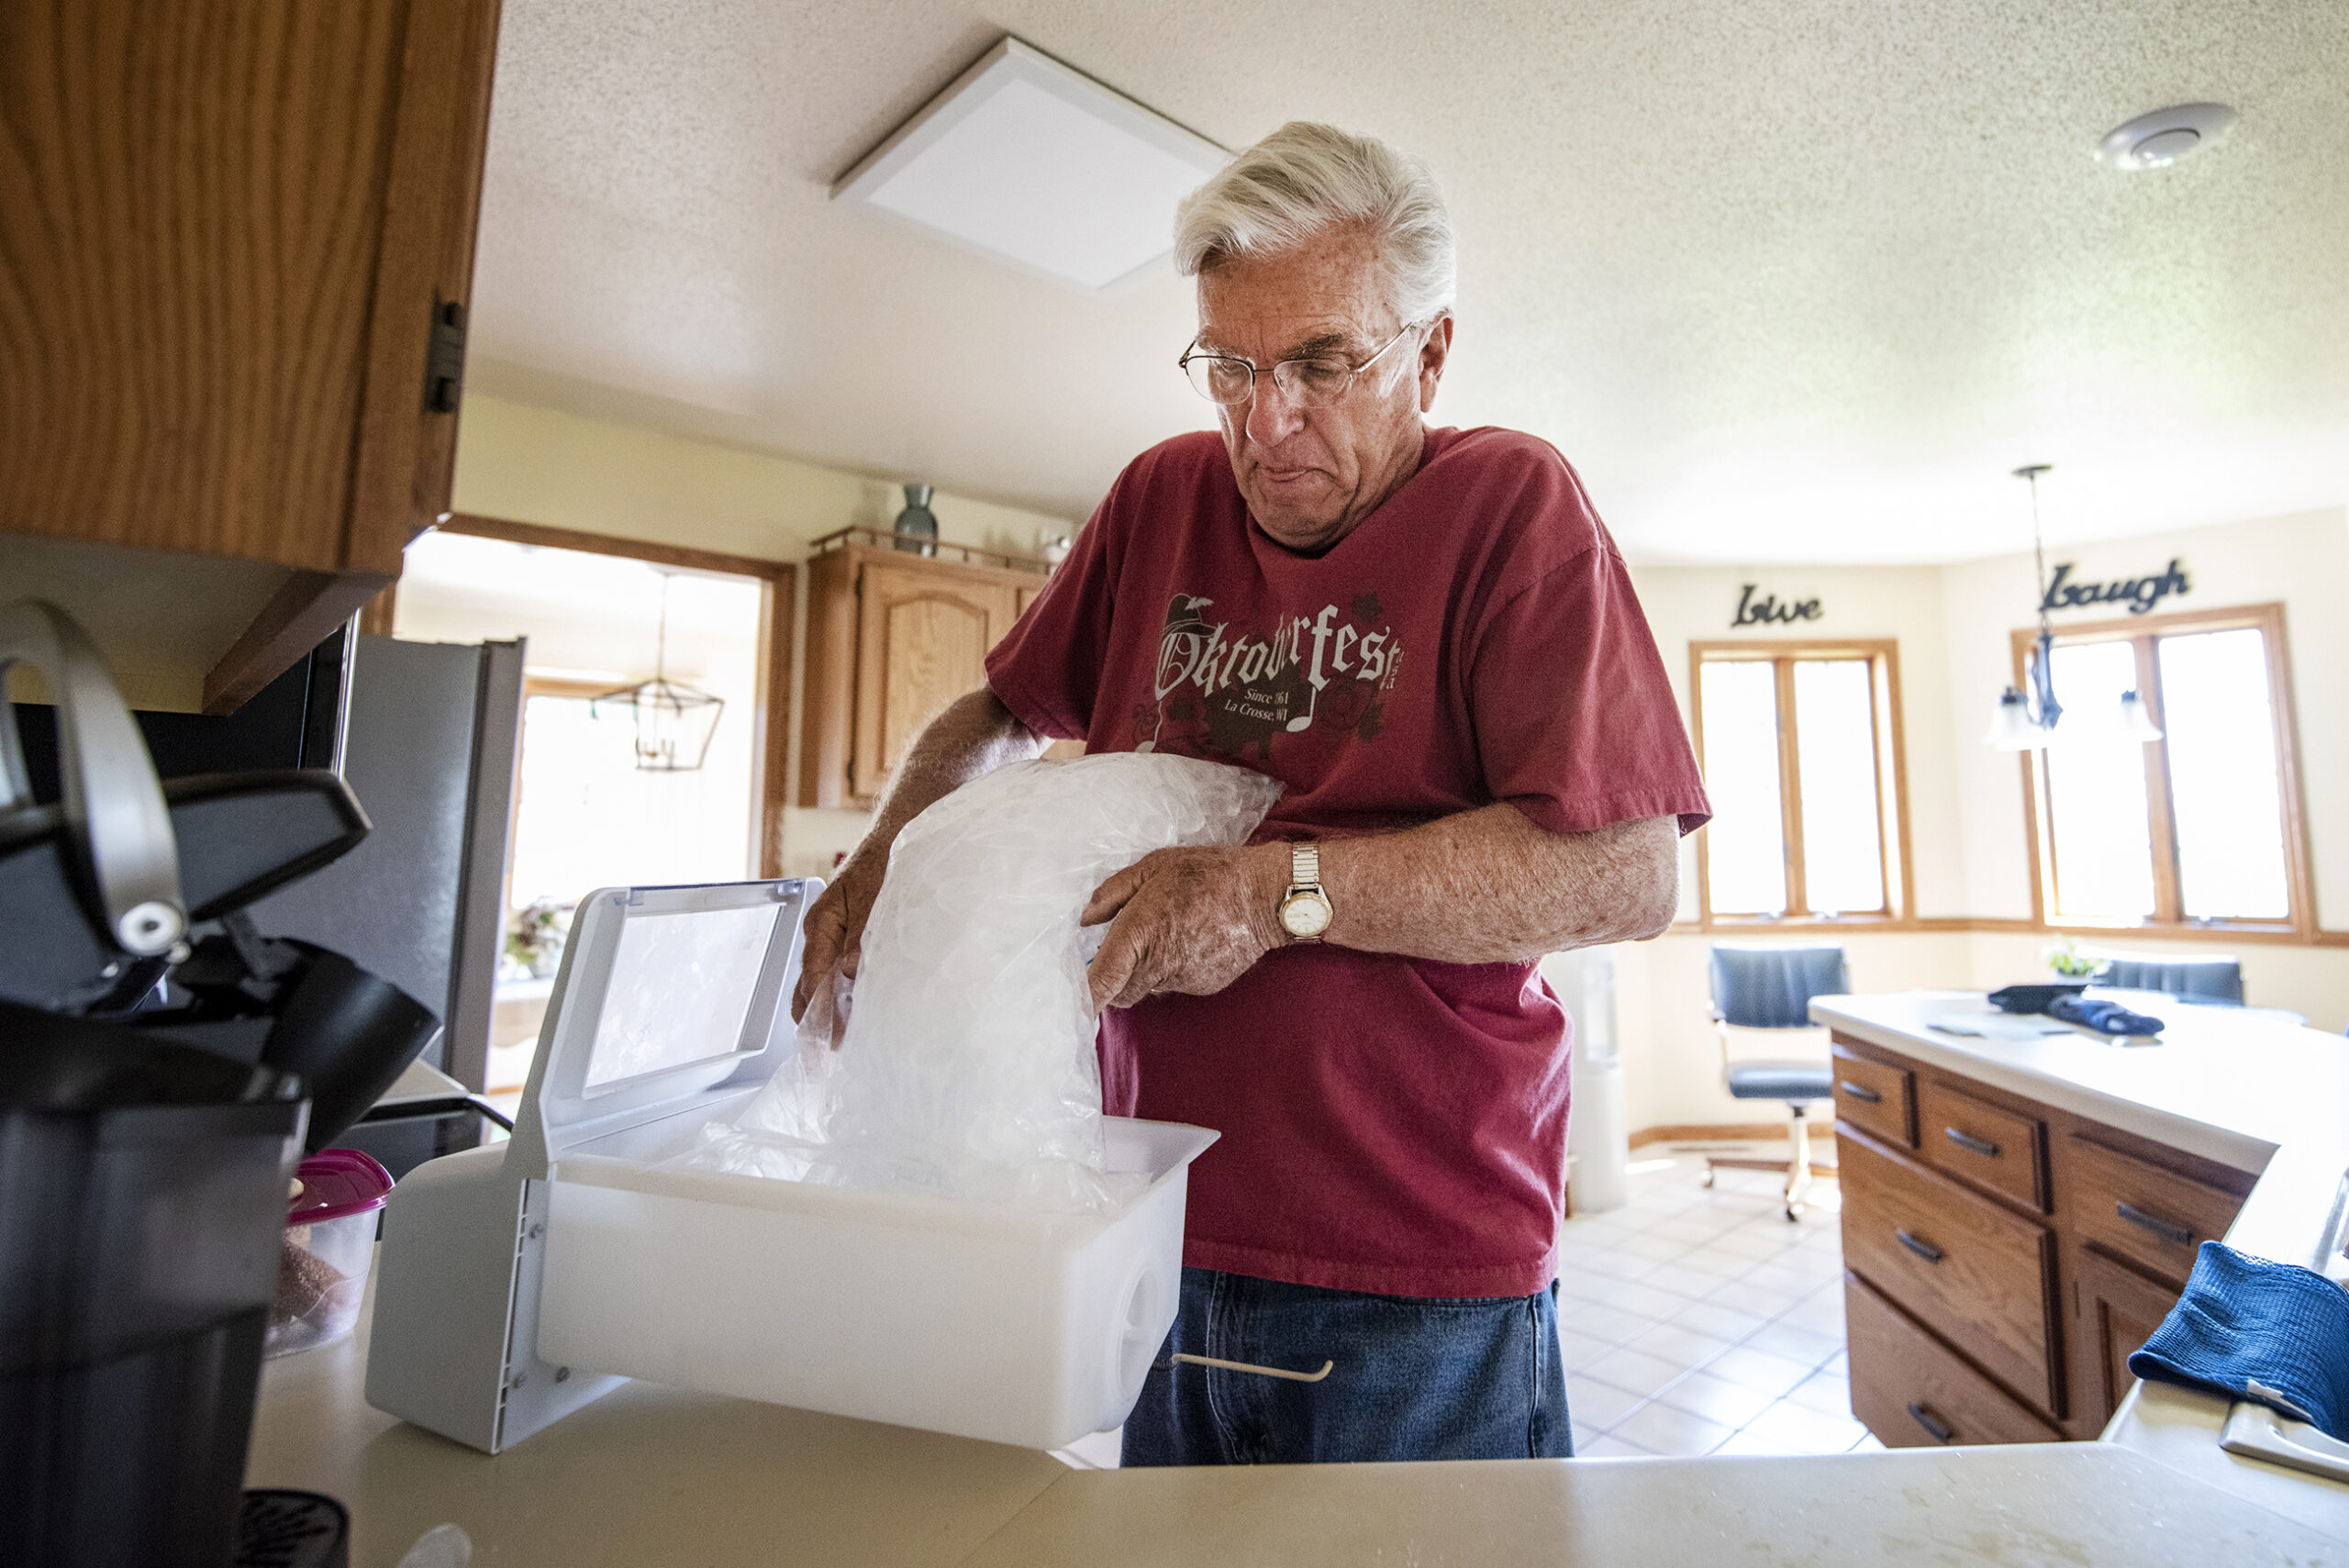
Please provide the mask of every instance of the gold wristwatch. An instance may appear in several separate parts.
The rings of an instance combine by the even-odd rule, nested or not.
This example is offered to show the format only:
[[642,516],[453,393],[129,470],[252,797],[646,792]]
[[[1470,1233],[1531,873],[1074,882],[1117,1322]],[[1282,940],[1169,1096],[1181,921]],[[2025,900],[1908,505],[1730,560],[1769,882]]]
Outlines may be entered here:
[[1298,941],[1319,941],[1333,918],[1333,906],[1319,880],[1320,873],[1318,845],[1308,843],[1292,844],[1292,879],[1275,909],[1280,924],[1289,936]]

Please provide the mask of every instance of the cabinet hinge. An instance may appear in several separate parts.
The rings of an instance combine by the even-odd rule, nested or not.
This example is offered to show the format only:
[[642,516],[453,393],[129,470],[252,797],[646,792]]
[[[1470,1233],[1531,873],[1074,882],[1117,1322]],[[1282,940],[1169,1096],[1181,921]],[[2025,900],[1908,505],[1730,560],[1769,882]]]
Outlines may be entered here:
[[462,388],[465,343],[465,307],[461,302],[442,300],[436,295],[432,314],[424,399],[425,411],[431,413],[454,413],[458,409]]

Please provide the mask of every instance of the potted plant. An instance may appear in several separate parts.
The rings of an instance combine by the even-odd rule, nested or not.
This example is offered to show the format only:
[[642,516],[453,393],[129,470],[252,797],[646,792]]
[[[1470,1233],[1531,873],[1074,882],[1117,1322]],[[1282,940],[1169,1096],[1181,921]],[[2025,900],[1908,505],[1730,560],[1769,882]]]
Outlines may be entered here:
[[2074,939],[2067,937],[2042,951],[2049,971],[2065,981],[2090,981],[2104,965],[2105,960],[2081,951]]
[[533,978],[551,977],[558,968],[570,927],[574,903],[540,896],[509,916],[505,944],[505,957]]

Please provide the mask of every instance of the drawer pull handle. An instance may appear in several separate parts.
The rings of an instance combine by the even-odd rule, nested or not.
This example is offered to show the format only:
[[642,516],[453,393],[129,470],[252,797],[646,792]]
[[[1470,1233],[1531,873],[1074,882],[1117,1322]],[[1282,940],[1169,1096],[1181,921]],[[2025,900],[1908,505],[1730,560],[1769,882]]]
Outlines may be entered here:
[[1997,1143],[1946,1126],[1943,1132],[1949,1140],[1970,1152],[1987,1158],[1996,1158],[2000,1148]]
[[1847,1079],[1841,1079],[1838,1085],[1849,1097],[1868,1105],[1881,1104],[1882,1095],[1877,1090]]
[[1918,1238],[1905,1229],[1896,1229],[1896,1235],[1900,1243],[1914,1254],[1932,1263],[1937,1263],[1943,1260],[1943,1253],[1941,1249]]
[[1912,1418],[1937,1441],[1945,1444],[1951,1441],[1954,1435],[1954,1429],[1920,1402],[1909,1402],[1906,1407]]
[[2120,1202],[2115,1208],[2119,1218],[2152,1234],[2164,1241],[2181,1246],[2192,1244],[2193,1233],[2189,1229],[2138,1208],[2125,1202]]

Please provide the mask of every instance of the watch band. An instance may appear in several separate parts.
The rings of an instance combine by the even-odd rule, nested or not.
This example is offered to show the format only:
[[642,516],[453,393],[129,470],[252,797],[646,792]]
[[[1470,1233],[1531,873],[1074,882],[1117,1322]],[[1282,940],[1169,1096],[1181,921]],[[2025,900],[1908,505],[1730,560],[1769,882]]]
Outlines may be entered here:
[[1319,867],[1318,845],[1311,842],[1292,843],[1291,889],[1319,887]]

